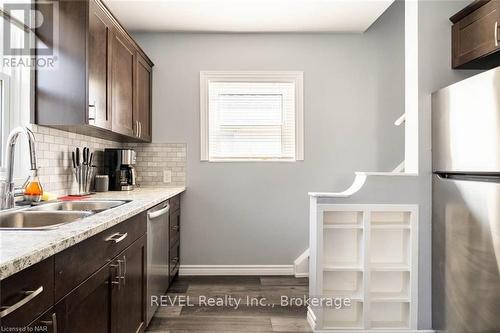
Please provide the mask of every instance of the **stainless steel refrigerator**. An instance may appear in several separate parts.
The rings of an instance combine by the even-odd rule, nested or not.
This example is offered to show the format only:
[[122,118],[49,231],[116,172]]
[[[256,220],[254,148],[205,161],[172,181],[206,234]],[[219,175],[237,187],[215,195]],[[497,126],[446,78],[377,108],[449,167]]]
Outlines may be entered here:
[[433,93],[432,100],[433,209],[432,219],[432,301],[433,327],[437,332],[458,333],[500,333],[500,125],[500,67],[480,74]]

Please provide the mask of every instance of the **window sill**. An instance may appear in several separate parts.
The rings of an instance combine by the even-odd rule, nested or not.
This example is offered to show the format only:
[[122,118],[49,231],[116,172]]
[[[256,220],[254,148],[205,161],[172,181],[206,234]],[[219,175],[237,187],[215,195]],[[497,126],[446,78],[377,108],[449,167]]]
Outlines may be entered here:
[[231,162],[229,163],[246,162],[265,162],[263,163],[272,162],[284,162],[286,163],[299,162],[304,160],[290,159],[216,159],[214,160],[201,160],[201,162],[218,163]]

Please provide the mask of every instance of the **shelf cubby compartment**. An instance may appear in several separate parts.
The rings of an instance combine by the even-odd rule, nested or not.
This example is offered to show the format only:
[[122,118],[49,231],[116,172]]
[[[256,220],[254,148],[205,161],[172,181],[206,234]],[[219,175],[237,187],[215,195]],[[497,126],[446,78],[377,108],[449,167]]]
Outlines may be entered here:
[[370,281],[370,301],[387,302],[394,301],[409,302],[410,300],[409,288],[410,280],[410,273],[402,271],[372,271]]
[[344,229],[326,230],[324,231],[323,242],[324,269],[329,270],[333,270],[337,267],[341,270],[362,268],[363,264],[363,260],[362,256],[363,252],[363,229]]
[[363,211],[324,211],[323,216],[323,224],[325,228],[345,228],[343,227],[361,228],[363,225]]
[[372,302],[370,305],[370,327],[374,329],[405,329],[409,328],[409,311],[410,307],[409,303],[405,302]]
[[353,301],[350,307],[340,308],[341,309],[331,308],[323,308],[323,325],[324,329],[359,329],[363,327],[363,302]]
[[358,301],[363,300],[363,272],[359,271],[323,271],[323,296],[327,296],[345,298]]
[[370,219],[372,228],[382,228],[386,227],[393,228],[410,228],[410,224],[411,212],[397,211],[372,211],[370,217]]
[[410,230],[406,229],[371,229],[370,254],[370,267],[373,269],[384,270],[382,269],[393,270],[409,270],[410,236]]

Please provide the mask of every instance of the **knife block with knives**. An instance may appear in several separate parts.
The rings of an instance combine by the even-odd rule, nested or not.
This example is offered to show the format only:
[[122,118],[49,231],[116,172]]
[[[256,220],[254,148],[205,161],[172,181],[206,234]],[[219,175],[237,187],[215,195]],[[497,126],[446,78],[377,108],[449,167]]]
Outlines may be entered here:
[[72,169],[76,179],[77,185],[77,192],[70,195],[77,196],[82,196],[91,194],[90,189],[93,177],[95,176],[96,166],[92,165],[92,161],[94,153],[91,153],[89,147],[84,147],[80,157],[80,148],[77,147],[75,151],[72,152]]

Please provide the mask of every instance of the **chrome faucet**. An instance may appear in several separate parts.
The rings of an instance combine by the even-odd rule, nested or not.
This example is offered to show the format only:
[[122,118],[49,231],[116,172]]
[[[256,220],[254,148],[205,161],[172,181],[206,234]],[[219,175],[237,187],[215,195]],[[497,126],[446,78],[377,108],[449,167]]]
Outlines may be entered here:
[[15,188],[13,177],[14,169],[14,161],[15,145],[20,134],[24,133],[28,139],[29,147],[31,170],[36,170],[37,168],[35,144],[35,138],[33,132],[29,129],[25,127],[16,127],[11,132],[8,137],[5,148],[4,163],[3,167],[6,169],[6,176],[4,180],[0,180],[0,210],[8,209],[14,207],[14,197],[23,193]]

